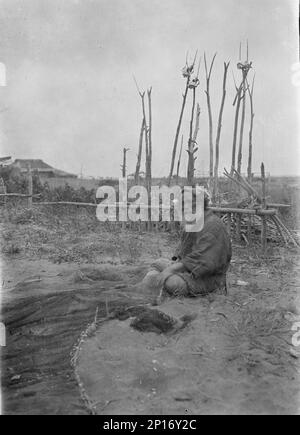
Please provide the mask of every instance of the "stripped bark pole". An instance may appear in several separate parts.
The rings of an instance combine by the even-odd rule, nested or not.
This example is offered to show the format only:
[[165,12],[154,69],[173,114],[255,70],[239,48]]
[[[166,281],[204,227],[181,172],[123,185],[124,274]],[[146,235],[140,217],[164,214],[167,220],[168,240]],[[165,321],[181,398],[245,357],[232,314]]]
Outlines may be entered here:
[[242,78],[241,89],[243,101],[242,111],[242,115],[240,129],[239,147],[238,154],[238,167],[237,169],[239,173],[241,173],[242,163],[243,143],[244,127],[245,123],[246,103],[246,98],[248,85],[247,78],[249,72],[252,67],[252,62],[249,62],[249,45],[247,40],[247,60],[244,62],[240,62],[237,64],[237,68],[242,71]]
[[282,229],[286,234],[288,237],[296,247],[300,247],[300,246],[299,242],[298,242],[290,231],[283,223],[277,215],[274,216],[275,221],[279,224]]
[[[142,92],[139,87],[135,77],[133,76],[134,81],[138,92],[140,96],[141,100],[143,118],[143,122],[145,134],[145,155],[146,153],[145,162],[145,172],[146,184],[147,190],[149,187],[149,180],[151,179],[151,175],[149,173],[149,158],[150,154],[149,143],[149,132],[147,124],[146,112],[145,105],[145,91]],[[151,87],[149,91],[148,89],[148,97],[150,108],[151,106],[151,92],[152,88]],[[151,168],[151,163],[150,165],[150,170]],[[150,92],[150,97],[149,95]]]
[[236,90],[238,91],[236,102],[237,100],[236,107],[234,125],[233,141],[232,152],[231,172],[231,176],[236,168],[236,152],[237,138],[239,119],[241,101],[241,88]]
[[252,220],[251,216],[248,217],[247,228],[247,236],[249,244],[251,243],[252,233]]
[[[175,136],[172,153],[171,164],[168,180],[168,185],[170,186],[172,179],[174,169],[177,150],[178,141],[182,122],[184,112],[186,105],[187,97],[189,89],[191,82],[191,77],[193,73],[198,51],[196,51],[192,65],[188,65],[188,54],[186,60],[186,64],[182,71],[184,79],[186,77],[186,83],[185,90],[183,94],[183,99],[179,119],[176,130]],[[198,73],[199,75],[199,68]]]
[[243,79],[242,94],[242,111],[240,129],[239,144],[238,155],[237,170],[240,174],[241,173],[242,167],[242,161],[243,145],[244,127],[245,123],[246,105],[246,77],[245,75]]
[[188,161],[187,180],[189,185],[192,185],[194,181],[195,166],[195,162],[197,158],[195,155],[198,149],[195,145],[196,145],[196,141],[199,128],[199,121],[200,111],[199,104],[197,104],[196,118],[195,129],[194,126],[194,121],[196,105],[196,90],[199,85],[199,74],[201,62],[200,58],[199,62],[197,74],[192,80],[190,84],[190,88],[193,94],[192,99],[192,109],[190,121],[190,126],[188,146]]
[[263,202],[261,197],[256,191],[247,181],[244,177],[235,170],[233,171],[233,175],[237,176],[236,177],[236,178],[229,174],[227,170],[224,167],[224,175],[236,184],[247,192],[250,197],[252,195],[259,203]]
[[204,57],[206,77],[206,88],[205,93],[206,93],[208,113],[209,125],[209,168],[210,186],[211,186],[213,178],[214,164],[213,165],[214,159],[214,154],[213,147],[214,149],[213,140],[213,123],[211,103],[210,92],[210,82],[212,70],[217,53],[216,52],[212,60],[209,70],[208,69],[206,55],[204,52]]
[[230,236],[231,234],[231,213],[227,213],[227,231]]
[[4,210],[6,214],[7,208],[7,198],[6,196],[7,190],[5,185],[3,181],[3,190],[4,194],[5,194],[3,203],[4,205]]
[[252,164],[253,144],[253,133],[254,119],[255,115],[254,113],[253,96],[255,79],[255,75],[252,82],[251,91],[248,85],[248,90],[250,102],[250,118],[249,139],[249,146],[248,163],[247,174],[249,183],[253,182],[252,181]]
[[283,232],[281,227],[280,226],[280,225],[276,219],[276,216],[271,216],[271,218],[275,225],[280,235],[286,246],[288,246],[288,241],[285,233]]
[[141,93],[140,93],[142,104],[142,111],[144,120],[145,130],[145,170],[146,186],[148,190],[149,176],[149,132],[147,122],[145,105],[145,101],[144,96],[145,98],[145,92]]
[[[267,221],[266,216],[262,216],[262,230],[261,235],[262,249],[264,253],[266,251],[267,243]],[[262,206],[265,211],[266,208],[266,189],[265,170],[264,163],[262,163],[261,166],[261,171],[262,191]]]
[[238,238],[239,243],[241,240],[241,214],[237,214],[236,219],[236,231]]
[[138,184],[139,182],[140,174],[141,162],[142,154],[143,142],[143,138],[145,130],[145,121],[143,117],[141,129],[140,131],[139,144],[136,167],[135,176],[135,183]]
[[176,176],[177,180],[177,185],[179,181],[179,177],[180,171],[181,161],[183,146],[183,135],[182,135],[180,151],[178,160],[177,165],[177,174]]
[[[34,198],[38,198],[42,195],[40,194],[31,195],[27,194],[13,193],[2,193],[4,194],[0,194],[0,197],[16,197],[27,198],[31,196]],[[6,187],[4,187],[5,189],[6,191]]]
[[191,169],[192,179],[194,178],[195,172],[195,163],[197,159],[197,157],[195,154],[197,153],[198,149],[197,142],[197,138],[199,130],[200,122],[200,116],[201,112],[199,104],[197,104],[196,115],[196,117],[194,131],[192,139],[192,145],[191,149],[192,153],[191,162]]
[[214,202],[219,195],[218,177],[219,163],[219,152],[221,133],[222,125],[222,121],[224,108],[226,96],[226,86],[228,70],[230,63],[231,62],[225,63],[227,62],[224,62],[224,66],[223,87],[223,91],[220,109],[219,114],[217,132],[215,150],[215,156],[214,177],[214,181],[213,198]]
[[33,188],[33,184],[32,173],[30,164],[28,164],[28,199],[28,208],[31,209],[32,209],[32,204]]
[[0,179],[0,185],[1,183],[3,193],[0,194],[0,197],[3,197],[3,203],[5,214],[7,210],[7,196],[9,196],[9,194],[7,194],[7,191],[6,186],[2,177]]
[[127,172],[126,174],[127,162],[127,152],[131,149],[124,147],[123,150],[123,164],[121,165],[122,171],[122,177],[125,178],[126,178]]
[[195,127],[193,137],[193,142],[196,143],[197,141],[197,137],[199,132],[200,120],[201,111],[200,106],[201,105],[197,104],[196,116]]
[[192,185],[193,184],[194,174],[194,156],[193,129],[194,115],[195,111],[196,93],[196,89],[194,86],[193,90],[192,105],[192,109],[190,121],[190,128],[188,146],[188,162],[187,177],[187,181],[188,185]]
[[241,122],[240,129],[240,136],[238,158],[238,171],[241,172],[242,160],[242,154],[243,136],[245,119],[246,101],[246,81],[249,70],[252,68],[252,62],[249,62],[249,52],[248,41],[247,44],[247,58],[246,62],[242,63],[241,60],[241,45],[240,43],[239,57],[239,61],[236,67],[242,71],[242,82],[238,88],[235,83],[237,93],[233,105],[237,102],[236,109],[234,125],[233,143],[232,152],[232,160],[231,175],[236,168],[236,153],[237,139],[239,119],[240,107],[242,99],[243,101],[243,109]]
[[183,99],[180,113],[179,120],[177,125],[175,137],[174,141],[172,154],[171,165],[168,180],[168,185],[170,186],[173,174],[174,168],[177,149],[178,142],[181,126],[184,112],[186,104],[187,96],[189,88],[190,79],[189,75],[186,80],[186,84],[185,89],[183,96]]
[[152,179],[152,87],[147,90],[148,100],[148,110],[149,118],[148,137],[149,145],[148,152],[148,156],[146,156],[147,162],[146,180],[148,191],[149,192],[151,191]]

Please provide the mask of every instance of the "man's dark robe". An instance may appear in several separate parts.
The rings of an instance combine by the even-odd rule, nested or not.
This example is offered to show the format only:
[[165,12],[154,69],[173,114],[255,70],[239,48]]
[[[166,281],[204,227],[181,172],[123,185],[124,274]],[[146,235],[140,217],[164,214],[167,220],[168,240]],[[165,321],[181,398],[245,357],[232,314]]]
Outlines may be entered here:
[[221,288],[226,287],[226,274],[232,257],[231,241],[224,224],[212,211],[205,211],[204,226],[200,232],[196,233],[191,233],[184,232],[181,238],[181,242],[175,256],[185,267],[187,271],[182,273],[178,273],[185,281],[188,287],[188,293],[191,295],[207,294]]

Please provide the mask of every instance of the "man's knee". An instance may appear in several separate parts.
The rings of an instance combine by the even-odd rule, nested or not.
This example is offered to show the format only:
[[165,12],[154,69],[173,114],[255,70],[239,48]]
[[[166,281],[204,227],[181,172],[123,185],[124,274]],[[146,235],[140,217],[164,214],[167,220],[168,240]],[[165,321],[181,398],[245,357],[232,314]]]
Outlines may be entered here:
[[169,259],[161,258],[151,264],[151,270],[155,270],[156,271],[161,272],[171,265],[172,263]]
[[166,281],[164,286],[166,291],[171,294],[176,295],[186,295],[188,290],[187,285],[183,278],[177,275],[171,275]]

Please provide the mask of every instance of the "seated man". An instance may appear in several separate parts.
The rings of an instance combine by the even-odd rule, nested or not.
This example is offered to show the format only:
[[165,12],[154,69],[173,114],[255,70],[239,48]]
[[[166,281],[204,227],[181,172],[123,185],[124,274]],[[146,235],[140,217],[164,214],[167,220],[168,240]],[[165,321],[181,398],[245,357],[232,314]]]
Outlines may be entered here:
[[227,291],[226,284],[226,275],[231,259],[231,241],[226,228],[222,221],[211,211],[207,209],[209,202],[208,196],[205,196],[204,203],[204,228],[199,232],[187,232],[183,231],[180,244],[175,255],[171,261],[162,259],[155,262],[143,281],[154,282],[169,294],[176,296],[194,296],[205,295],[220,289]]

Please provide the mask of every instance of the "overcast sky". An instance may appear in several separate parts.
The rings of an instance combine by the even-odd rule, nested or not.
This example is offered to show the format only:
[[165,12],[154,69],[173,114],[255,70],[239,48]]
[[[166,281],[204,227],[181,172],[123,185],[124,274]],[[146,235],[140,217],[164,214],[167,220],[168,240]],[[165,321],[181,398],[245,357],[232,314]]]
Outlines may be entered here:
[[[132,78],[134,73],[142,89],[153,86],[153,171],[156,176],[167,175],[184,86],[181,69],[184,65],[187,50],[192,54],[197,48],[201,55],[205,49],[209,60],[214,52],[218,53],[211,83],[214,123],[216,127],[222,88],[223,61],[231,61],[221,143],[221,168],[230,167],[234,110],[232,104],[235,91],[231,72],[239,79],[237,65],[239,42],[249,39],[250,55],[256,73],[254,143],[254,171],[258,173],[261,161],[265,162],[266,170],[274,175],[289,174],[300,174],[299,155],[299,137],[297,123],[297,89],[292,83],[292,67],[298,60],[297,0],[20,0],[0,0],[0,59],[7,67],[7,86],[0,88],[0,109],[8,109],[0,114],[1,132],[0,141],[1,155],[11,155],[15,158],[40,158],[59,169],[79,173],[83,164],[83,174],[98,176],[119,176],[123,145],[131,148],[128,157],[129,173],[134,171],[141,118],[140,100]],[[206,101],[204,90],[204,69],[202,64],[197,98],[201,107],[199,150],[196,170],[202,172],[208,171],[208,125]],[[247,115],[244,144],[244,172],[246,169],[249,119]],[[183,130],[186,143],[190,109],[189,100]]]

